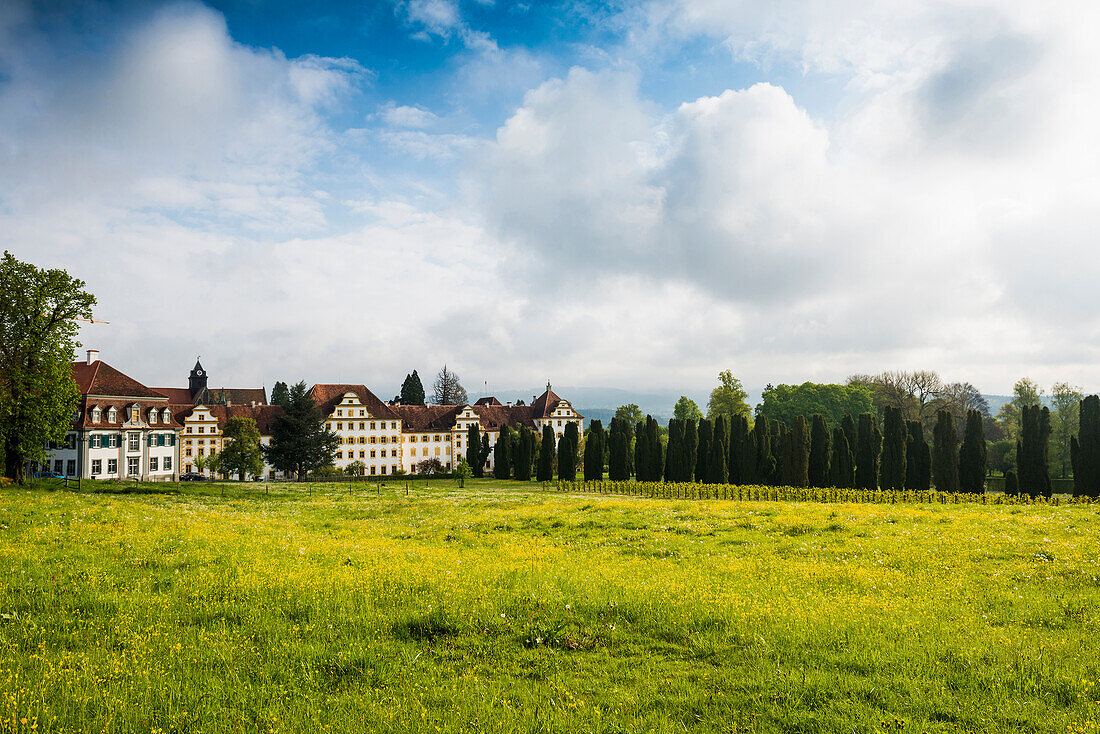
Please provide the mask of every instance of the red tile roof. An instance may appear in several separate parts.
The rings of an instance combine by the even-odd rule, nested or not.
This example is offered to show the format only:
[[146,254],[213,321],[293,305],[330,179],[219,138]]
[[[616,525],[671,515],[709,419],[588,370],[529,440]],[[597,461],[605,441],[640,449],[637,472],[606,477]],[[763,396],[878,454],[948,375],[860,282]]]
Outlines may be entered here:
[[[223,428],[230,418],[251,418],[256,422],[257,428],[261,436],[270,436],[272,424],[276,418],[284,414],[284,407],[277,405],[258,405],[254,407],[249,405],[234,406],[217,405],[202,406],[214,417]],[[181,422],[192,415],[199,406],[182,406]]]
[[91,364],[84,362],[74,362],[72,366],[74,378],[82,395],[95,395],[112,397],[143,398],[167,402],[167,396],[153,389],[147,387],[100,360],[97,360]]
[[553,391],[548,388],[542,395],[535,399],[530,407],[533,417],[538,418],[545,418],[550,417],[554,409],[561,400]]
[[336,405],[341,402],[345,394],[351,392],[357,396],[372,418],[387,419],[395,419],[399,418],[392,407],[380,400],[376,395],[363,385],[343,384],[316,384],[311,388],[309,393],[317,406],[325,417],[331,415]]
[[464,406],[450,406],[428,405],[419,406],[411,405],[391,405],[390,407],[403,422],[403,432],[448,430],[454,427],[458,413],[462,410]]

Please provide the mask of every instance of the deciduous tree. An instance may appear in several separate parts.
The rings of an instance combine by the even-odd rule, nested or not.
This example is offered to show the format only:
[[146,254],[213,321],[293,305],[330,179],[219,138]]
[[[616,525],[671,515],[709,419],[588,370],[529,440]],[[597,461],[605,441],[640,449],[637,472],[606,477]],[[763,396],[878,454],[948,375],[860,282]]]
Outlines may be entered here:
[[724,370],[719,373],[719,386],[712,390],[708,403],[707,418],[714,419],[723,414],[729,418],[736,415],[750,416],[750,411],[746,401],[747,395],[739,379],[733,376],[731,370]]
[[696,402],[685,396],[681,396],[674,407],[674,418],[681,421],[692,420],[697,420],[704,417]]
[[254,419],[242,417],[233,417],[227,421],[223,434],[223,449],[220,455],[221,470],[228,474],[237,473],[239,480],[244,481],[246,474],[257,476],[262,474],[264,466],[260,442],[260,435]]

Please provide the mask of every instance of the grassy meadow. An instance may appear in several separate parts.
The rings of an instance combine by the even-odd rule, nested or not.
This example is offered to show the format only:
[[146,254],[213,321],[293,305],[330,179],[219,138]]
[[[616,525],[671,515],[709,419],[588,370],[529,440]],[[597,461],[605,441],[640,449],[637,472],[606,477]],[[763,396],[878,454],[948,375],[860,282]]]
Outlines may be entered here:
[[335,485],[313,491],[205,484],[115,494],[87,482],[81,493],[40,486],[0,490],[0,732],[884,732],[1097,732],[1100,720],[1100,509],[1097,505],[855,504],[653,499],[562,494],[541,487],[486,480],[415,488]]

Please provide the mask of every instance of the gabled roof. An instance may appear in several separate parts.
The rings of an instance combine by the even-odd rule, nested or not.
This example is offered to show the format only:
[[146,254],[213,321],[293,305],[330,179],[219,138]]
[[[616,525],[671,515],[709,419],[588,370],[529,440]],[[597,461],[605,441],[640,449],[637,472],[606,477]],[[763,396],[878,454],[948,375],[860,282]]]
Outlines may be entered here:
[[475,405],[471,407],[478,416],[480,424],[483,430],[498,430],[505,425],[515,428],[522,426],[535,429],[534,417],[531,406],[506,406],[498,405]]
[[535,399],[530,407],[534,418],[545,418],[550,417],[554,409],[562,401],[549,387],[542,395]]
[[465,406],[419,405],[390,405],[391,408],[403,422],[403,431],[408,432],[442,430],[448,430],[454,427],[457,416]]
[[170,403],[177,405],[185,405],[189,406],[193,404],[190,390],[185,388],[168,388],[158,387],[156,390],[168,397]]
[[208,387],[193,395],[188,388],[155,388],[161,393],[167,396],[171,402],[179,404],[189,403],[193,405],[204,404],[210,405],[215,404],[250,405],[253,401],[258,405],[267,405],[266,389],[262,388],[212,388]]
[[74,378],[82,395],[95,395],[112,397],[145,398],[154,400],[167,401],[167,396],[160,392],[147,387],[100,360],[96,360],[91,365],[84,362],[74,362],[72,366]]
[[397,419],[398,415],[394,412],[393,408],[382,401],[364,385],[344,384],[316,384],[308,392],[324,416],[331,415],[336,405],[340,403],[346,393],[354,393],[372,417],[384,419]]
[[[234,405],[230,406],[220,405],[201,405],[201,407],[210,413],[223,427],[232,418],[250,418],[254,420],[261,436],[271,436],[271,426],[275,419],[284,414],[284,407],[277,405],[258,405],[254,407],[250,405]],[[181,423],[193,414],[200,406],[185,405],[187,406],[177,406],[182,410],[179,419]]]
[[483,397],[476,401],[475,405],[502,405],[498,399],[492,396],[488,397]]
[[[127,423],[128,411],[135,403],[139,406],[139,420],[143,423],[147,423],[149,409],[156,409],[158,416],[158,423],[149,425],[150,430],[177,430],[182,426],[179,406],[168,404],[161,399],[151,401],[147,399],[90,397],[82,395],[79,404],[80,410],[78,419],[73,424],[74,429],[95,430],[118,430]],[[92,419],[92,410],[97,407],[101,410],[100,420],[96,423]],[[171,416],[170,422],[164,423],[162,419],[164,409],[169,409]],[[111,408],[116,409],[116,420],[112,423],[109,418]]]

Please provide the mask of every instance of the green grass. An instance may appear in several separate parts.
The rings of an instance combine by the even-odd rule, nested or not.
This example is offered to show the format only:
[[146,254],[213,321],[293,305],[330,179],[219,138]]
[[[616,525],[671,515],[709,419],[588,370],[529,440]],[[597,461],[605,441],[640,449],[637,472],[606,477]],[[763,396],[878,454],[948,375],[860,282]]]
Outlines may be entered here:
[[299,486],[250,484],[86,485],[81,493],[57,490],[53,484],[0,490],[0,731],[289,731],[811,732],[1098,731],[1100,691],[1100,519],[1097,505],[875,505],[649,499],[558,494],[534,484],[490,481],[416,483],[376,485]]

